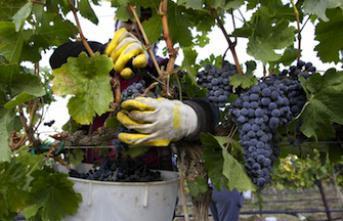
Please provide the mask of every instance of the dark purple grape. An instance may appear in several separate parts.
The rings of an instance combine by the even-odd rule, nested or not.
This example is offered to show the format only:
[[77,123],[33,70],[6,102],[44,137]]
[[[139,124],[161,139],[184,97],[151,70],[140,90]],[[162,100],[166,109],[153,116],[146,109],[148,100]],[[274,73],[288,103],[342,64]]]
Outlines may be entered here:
[[235,73],[236,69],[233,65],[227,62],[224,62],[221,69],[219,69],[211,65],[206,65],[203,70],[199,71],[197,75],[197,82],[200,86],[205,87],[208,91],[207,96],[210,102],[219,107],[224,107],[227,102],[229,96],[232,91],[232,88],[229,83],[230,77]]
[[245,166],[248,174],[257,186],[262,187],[270,181],[270,174],[273,162],[276,158],[279,152],[275,135],[279,127],[287,125],[301,110],[306,101],[306,95],[302,88],[297,75],[304,73],[309,74],[310,71],[314,71],[312,64],[300,62],[295,66],[291,66],[289,70],[285,70],[278,76],[272,76],[263,78],[258,84],[240,95],[238,99],[232,104],[233,108],[231,112],[234,119],[238,126],[239,131],[240,141],[244,151]]
[[144,87],[145,83],[142,79],[142,81],[134,83],[128,86],[122,93],[122,100],[124,101],[130,99],[132,99],[144,93],[145,88]]

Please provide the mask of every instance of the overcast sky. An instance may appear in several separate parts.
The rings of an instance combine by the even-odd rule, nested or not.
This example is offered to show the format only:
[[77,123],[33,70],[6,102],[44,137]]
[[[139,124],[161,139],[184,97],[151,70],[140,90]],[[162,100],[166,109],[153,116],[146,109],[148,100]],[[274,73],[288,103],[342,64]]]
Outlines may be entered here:
[[[95,6],[95,11],[99,19],[99,24],[95,25],[80,16],[80,21],[85,35],[88,40],[98,41],[105,44],[113,36],[115,16],[115,9],[110,7],[110,4],[105,2],[100,6]],[[42,134],[42,138],[49,134],[52,134],[56,131],[60,131],[63,124],[68,121],[69,117],[67,107],[66,109],[67,99],[61,98],[57,98],[57,102],[54,102],[49,108],[45,115],[44,121],[46,122],[52,120],[56,121],[55,125],[51,128],[42,125],[39,130]],[[310,61],[315,64],[318,70],[325,70],[328,68],[333,66],[333,64],[323,64],[315,55],[314,48],[317,43],[314,40],[314,27],[312,23],[308,22],[302,33],[302,49],[303,47],[302,58],[305,61]],[[210,42],[205,48],[197,48],[199,60],[206,58],[212,53],[215,55],[222,55],[227,47],[226,39],[218,28],[214,28],[209,35]],[[247,41],[244,39],[238,39],[237,51],[241,64],[248,60],[252,60],[253,58],[246,54]],[[52,52],[50,50],[44,54],[41,62],[41,66],[49,66],[49,59]],[[258,76],[262,76],[262,64],[259,62],[256,74]],[[236,17],[237,27],[241,26],[242,24],[239,14],[237,13]],[[228,31],[232,30],[231,22],[226,22],[226,27]],[[179,63],[183,60],[182,52],[178,57],[176,62]],[[242,8],[245,17],[248,18],[252,14],[244,13],[244,8]],[[75,21],[70,13],[67,17],[73,22]],[[229,52],[227,58],[230,62],[233,62]]]

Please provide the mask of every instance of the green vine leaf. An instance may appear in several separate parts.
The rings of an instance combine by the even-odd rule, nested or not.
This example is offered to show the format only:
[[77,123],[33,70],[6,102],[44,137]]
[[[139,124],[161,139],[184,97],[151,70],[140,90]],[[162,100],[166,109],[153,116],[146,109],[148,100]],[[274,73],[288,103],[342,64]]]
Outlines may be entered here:
[[[40,207],[38,206],[40,205],[34,204],[30,206],[25,208],[22,213],[23,213],[24,217],[28,220],[32,220],[31,218],[35,217],[39,211]],[[33,220],[35,220],[34,218]]]
[[329,69],[322,77],[319,73],[314,75],[307,80],[301,79],[301,83],[303,87],[307,92],[308,100],[300,116],[303,123],[300,130],[308,137],[313,137],[317,139],[322,138],[326,139],[332,137],[334,134],[334,130],[332,126],[332,123],[343,124],[343,72],[338,72],[334,69]]
[[201,0],[177,0],[177,4],[184,6],[187,8],[197,9],[196,10],[202,9],[203,3],[203,1]]
[[207,170],[208,175],[212,183],[216,188],[216,189],[220,189],[227,184],[228,180],[227,179],[223,174],[223,167],[224,159],[222,153],[222,149],[221,147],[214,136],[210,134],[202,134],[200,138],[204,149],[203,157],[204,157],[205,166]]
[[69,39],[74,37],[78,31],[74,24],[67,20],[65,20],[57,14],[53,13],[44,13],[42,19],[41,25],[37,28],[29,42],[33,42],[41,48],[46,49],[52,46],[57,46],[62,44],[68,41]]
[[15,113],[12,111],[4,109],[0,109],[0,162],[9,161],[11,156],[11,151],[9,145],[9,136],[12,130],[15,116]]
[[227,150],[223,149],[223,157],[224,161],[223,166],[223,175],[227,178],[228,182],[227,186],[229,190],[231,190],[235,189],[241,192],[249,190],[255,190],[255,187],[246,173],[244,168],[232,155],[227,152]]
[[[59,14],[61,11],[65,17],[69,11],[70,12],[69,0],[43,0],[45,1],[45,5],[47,8],[47,12],[49,13],[53,12],[51,13]],[[75,0],[73,0],[74,5],[75,7]]]
[[192,197],[196,197],[200,196],[208,191],[208,181],[203,177],[199,177],[199,176],[194,179],[195,180],[189,181],[191,180],[187,181],[187,186],[189,190],[190,194]]
[[272,25],[268,26],[268,24],[261,21],[258,28],[250,38],[249,36],[249,41],[247,50],[249,54],[256,58],[256,59],[260,60],[264,62],[275,61],[281,58],[283,54],[276,54],[275,50],[284,48],[289,46],[293,44],[293,41],[295,29],[288,26],[288,22],[284,21],[280,22],[272,27]]
[[209,177],[216,188],[220,190],[223,186],[230,190],[237,189],[238,191],[255,190],[255,187],[246,173],[243,166],[231,155],[223,145],[225,142],[222,137],[216,137],[210,134],[201,134],[201,142],[204,148],[204,155],[205,167],[207,168]]
[[189,47],[185,47],[184,49],[183,47],[184,58],[182,64],[182,68],[186,70],[186,71],[190,73],[194,76],[196,75],[199,68],[199,65],[196,64],[196,60],[198,55],[196,51],[193,48]]
[[37,97],[45,96],[45,91],[43,86],[40,80],[37,76],[23,72],[18,65],[10,64],[2,64],[0,67],[0,86],[6,88],[11,88],[8,92],[12,99],[5,104],[5,108],[9,109],[13,108],[18,105],[24,103]]
[[113,101],[113,96],[110,83],[110,78],[109,73],[112,68],[112,60],[106,56],[96,53],[95,56],[88,57],[86,53],[82,53],[76,58],[69,58],[67,63],[60,68],[53,71],[54,78],[52,88],[55,94],[63,96],[66,95],[73,95],[68,104],[69,113],[76,122],[82,124],[90,124],[96,115],[96,114],[100,115],[108,111],[110,103]]
[[29,2],[24,5],[13,17],[13,21],[15,25],[16,30],[17,32],[20,31],[24,24],[26,20],[30,15],[32,11],[33,7],[33,3],[29,1]]
[[95,13],[89,2],[89,0],[81,0],[79,4],[79,8],[80,12],[81,15],[89,20],[93,23],[97,25],[99,21],[96,14]]
[[14,108],[19,105],[22,104],[23,104],[28,101],[32,100],[36,97],[25,92],[23,92],[11,99],[12,100],[8,102],[3,106],[7,109],[11,109]]
[[56,173],[52,171],[46,169],[41,171],[37,171],[32,174],[34,179],[31,184],[32,188],[30,192],[30,201],[39,208],[39,213],[42,219],[47,221],[50,220],[59,221],[66,216],[75,214],[82,199],[81,194],[75,192],[73,188],[73,182],[69,180],[67,174]]
[[131,15],[129,11],[128,10],[127,6],[126,5],[124,6],[120,6],[118,7],[115,15],[116,19],[123,21],[128,21],[131,17]]
[[126,6],[130,3],[130,0],[111,0],[112,6],[117,6],[121,5]]
[[240,6],[244,4],[244,0],[205,0],[206,4],[211,6],[213,8],[223,10],[221,9],[227,10],[232,9],[236,9],[240,7]]
[[247,75],[238,74],[234,74],[230,79],[230,85],[232,85],[234,90],[240,87],[240,88],[247,89],[253,86],[257,83],[257,78],[253,75],[245,74]]
[[319,17],[321,19],[326,22],[330,20],[329,19],[326,14],[327,9],[339,7],[343,10],[343,2],[340,0],[305,0],[303,4],[304,10],[305,13],[315,15]]
[[280,59],[275,62],[276,63],[282,63],[284,65],[290,65],[297,59],[298,53],[298,49],[292,48],[294,47],[288,47],[290,48],[286,48],[286,49],[283,53],[283,54]]
[[10,63],[18,63],[20,58],[23,46],[24,40],[23,36],[21,32],[16,32],[14,23],[10,22],[2,21],[0,21],[0,55],[4,56]]
[[27,192],[25,187],[27,183],[26,172],[27,171],[25,166],[26,165],[11,161],[13,162],[4,162],[0,163],[0,204],[1,208],[0,213],[0,220],[12,220],[16,213],[21,210],[25,207],[28,196]]
[[316,36],[315,39],[320,43],[314,48],[318,53],[318,55],[323,62],[333,62],[338,63],[340,60],[339,55],[339,51],[343,49],[343,11],[338,8],[329,10],[327,14],[329,18],[328,22],[321,21],[317,24],[315,32]]
[[153,42],[157,42],[161,36],[162,32],[162,27],[161,16],[155,13],[151,18],[143,22],[143,27],[145,31],[147,34],[149,41]]
[[21,7],[27,3],[27,0],[2,0],[4,1],[0,1],[0,20],[6,21],[10,21],[12,17]]
[[182,87],[187,96],[191,98],[201,98],[206,97],[207,91],[207,90],[199,86],[196,82],[195,78],[192,74],[188,73],[184,75],[182,79]]
[[[282,56],[282,54],[276,52],[276,50],[280,50],[293,45],[294,41],[295,28],[289,25],[289,22],[288,17],[291,15],[289,7],[286,7],[277,3],[275,5],[270,3],[272,5],[263,6],[258,9],[254,14],[249,22],[245,23],[243,27],[235,30],[233,36],[249,38],[248,46],[247,50],[248,54],[266,63],[279,60]],[[278,9],[277,11],[275,7]]]
[[251,60],[246,62],[245,61],[246,70],[245,74],[248,75],[252,75],[256,69],[257,67],[257,63],[255,61]]
[[186,47],[192,45],[192,34],[190,28],[193,26],[191,18],[185,14],[183,7],[176,5],[175,3],[169,2],[168,7],[168,20],[170,32],[170,35],[174,42],[175,43],[179,43],[182,47]]

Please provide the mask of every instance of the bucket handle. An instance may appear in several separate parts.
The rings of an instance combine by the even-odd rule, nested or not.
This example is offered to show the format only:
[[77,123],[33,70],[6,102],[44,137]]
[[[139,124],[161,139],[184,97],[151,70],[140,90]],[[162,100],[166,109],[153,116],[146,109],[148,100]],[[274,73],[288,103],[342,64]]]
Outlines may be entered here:
[[147,185],[144,190],[143,205],[144,208],[147,208],[148,206],[149,193],[149,189]]
[[90,207],[92,204],[92,198],[93,186],[91,182],[89,182],[88,185],[87,200],[86,199],[87,205],[88,206]]

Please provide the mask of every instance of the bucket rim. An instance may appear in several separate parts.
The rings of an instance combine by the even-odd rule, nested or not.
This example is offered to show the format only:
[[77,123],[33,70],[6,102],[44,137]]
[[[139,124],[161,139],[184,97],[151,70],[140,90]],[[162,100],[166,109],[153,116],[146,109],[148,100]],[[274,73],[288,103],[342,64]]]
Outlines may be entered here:
[[157,170],[163,173],[174,173],[176,176],[167,180],[158,181],[142,182],[118,182],[106,181],[90,180],[72,177],[68,177],[70,180],[88,184],[90,183],[93,184],[109,185],[116,186],[144,186],[159,185],[163,185],[178,182],[179,180],[178,173],[173,171],[169,171]]

